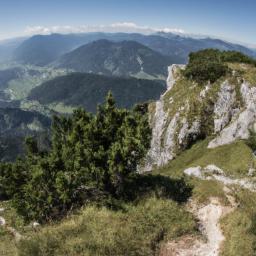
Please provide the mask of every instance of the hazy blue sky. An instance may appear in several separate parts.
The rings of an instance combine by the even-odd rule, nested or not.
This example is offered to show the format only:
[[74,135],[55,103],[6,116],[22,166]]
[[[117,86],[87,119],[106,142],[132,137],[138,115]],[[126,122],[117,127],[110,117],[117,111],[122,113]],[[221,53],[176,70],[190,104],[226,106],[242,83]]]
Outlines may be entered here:
[[[128,22],[137,24],[139,27],[144,26],[155,28],[166,28],[183,30],[187,33],[213,35],[256,45],[256,0],[150,0],[92,0],[94,1],[83,0],[0,0],[0,39],[22,35],[26,32],[27,33],[47,32],[52,30],[54,25],[56,31],[61,31],[61,26],[70,26],[65,29],[71,30],[83,25],[96,26],[103,25],[108,26],[114,23]],[[128,31],[132,26],[136,29],[135,24],[124,24]],[[119,30],[118,26],[111,26]]]

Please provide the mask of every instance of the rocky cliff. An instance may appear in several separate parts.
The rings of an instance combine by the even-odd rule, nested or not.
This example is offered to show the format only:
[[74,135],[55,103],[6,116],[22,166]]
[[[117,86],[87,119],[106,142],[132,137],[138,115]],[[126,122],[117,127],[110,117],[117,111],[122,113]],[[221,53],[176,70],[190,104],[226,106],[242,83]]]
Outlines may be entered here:
[[168,68],[169,74],[167,81],[167,89],[157,102],[153,103],[149,106],[150,120],[153,133],[150,150],[147,155],[146,160],[145,171],[149,171],[155,166],[160,167],[176,157],[181,151],[191,146],[196,140],[200,139],[209,138],[208,148],[214,148],[223,145],[228,144],[240,139],[248,139],[251,131],[256,131],[256,68],[250,65],[229,63],[230,72],[226,75],[213,83],[199,84],[191,80],[184,77],[182,71],[186,67],[182,65],[173,65]]

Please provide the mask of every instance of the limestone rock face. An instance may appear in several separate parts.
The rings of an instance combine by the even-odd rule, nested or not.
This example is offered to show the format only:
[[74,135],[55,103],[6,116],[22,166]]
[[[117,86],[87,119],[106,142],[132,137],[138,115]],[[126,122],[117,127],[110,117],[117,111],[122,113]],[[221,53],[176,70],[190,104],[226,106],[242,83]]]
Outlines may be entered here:
[[146,160],[147,158],[145,169],[147,171],[151,170],[152,165],[154,164],[161,165],[162,163],[162,159],[169,158],[162,150],[161,142],[161,138],[166,120],[167,116],[165,112],[164,112],[162,99],[160,99],[160,100],[156,102],[155,115],[154,113],[153,121],[154,125],[152,130],[152,134],[151,147],[147,155]]
[[176,80],[177,72],[180,69],[184,69],[185,67],[185,65],[182,65],[174,64],[168,67],[167,89],[167,91],[171,89],[172,89],[173,85],[174,85]]
[[[177,143],[181,145],[187,141],[190,136],[192,137],[199,132],[197,132],[199,126],[200,126],[198,122],[194,122],[191,127],[189,125],[185,118],[183,121],[183,127],[179,127],[180,121],[181,120],[179,110],[170,118],[169,114],[165,111],[164,106],[164,97],[173,87],[178,77],[178,70],[184,69],[185,65],[178,65],[174,64],[176,65],[172,65],[168,68],[169,74],[167,81],[167,91],[161,96],[160,100],[156,102],[155,107],[155,111],[150,118],[152,125],[152,134],[151,147],[146,157],[146,163],[142,171],[150,171],[153,166],[161,166],[167,163],[175,157],[177,147]],[[170,98],[168,102],[172,103],[172,98]]]
[[214,129],[215,133],[217,133],[221,131],[230,121],[232,117],[233,107],[234,104],[236,99],[236,93],[233,87],[226,81],[221,85],[220,93],[219,91],[218,95],[218,99],[214,107],[214,115],[215,113],[214,122]]
[[208,143],[208,148],[212,148],[231,143],[239,139],[248,139],[251,129],[256,130],[256,85],[251,84],[235,72],[231,73],[226,77],[213,84],[208,83],[204,85],[195,83],[193,80],[186,79],[181,72],[185,67],[184,65],[173,65],[168,68],[169,74],[167,80],[167,90],[160,98],[151,109],[150,116],[150,121],[152,128],[152,134],[151,147],[146,157],[144,167],[142,171],[149,171],[154,167],[159,167],[164,165],[175,158],[181,151],[186,149],[197,140],[210,136],[216,136]]
[[[179,112],[175,115],[169,124],[164,137],[163,136],[164,130],[167,123],[167,119],[168,115],[164,110],[164,95],[162,95],[156,103],[155,107],[155,111],[151,119],[153,124],[152,131],[152,135],[151,146],[149,151],[146,157],[146,164],[142,171],[150,171],[154,165],[159,166],[166,164],[169,160],[173,159],[174,140],[173,140],[176,128],[177,119],[179,115]],[[164,94],[171,90],[173,85],[175,84],[176,78],[175,78],[177,70],[179,66],[184,67],[184,65],[172,65],[168,67],[169,74],[167,80],[167,90]]]
[[184,146],[188,145],[190,140],[195,141],[196,139],[200,134],[200,130],[201,124],[199,120],[194,120],[190,126],[186,119],[183,119],[182,124],[183,122],[183,125],[181,129],[179,130],[178,139],[178,144],[180,145],[184,145]]
[[250,87],[249,83],[244,82],[241,86],[240,91],[243,101],[245,105],[243,110],[239,113],[237,118],[234,121],[230,122],[228,126],[222,130],[221,130],[219,135],[209,143],[208,148],[212,148],[231,143],[238,139],[248,139],[250,132],[249,134],[250,129],[254,129],[256,122],[256,87]]

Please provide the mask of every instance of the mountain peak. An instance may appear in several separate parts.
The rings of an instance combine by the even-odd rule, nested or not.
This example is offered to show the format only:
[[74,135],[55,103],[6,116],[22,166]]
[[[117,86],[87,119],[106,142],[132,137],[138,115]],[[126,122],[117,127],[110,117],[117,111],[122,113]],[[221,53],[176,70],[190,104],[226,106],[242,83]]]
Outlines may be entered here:
[[114,42],[104,39],[103,39],[86,44],[63,56],[53,65],[60,68],[66,68],[81,72],[89,72],[108,75],[124,76],[147,77],[162,79],[167,75],[167,66],[172,63],[172,58],[164,56],[137,42],[128,40],[118,42]]

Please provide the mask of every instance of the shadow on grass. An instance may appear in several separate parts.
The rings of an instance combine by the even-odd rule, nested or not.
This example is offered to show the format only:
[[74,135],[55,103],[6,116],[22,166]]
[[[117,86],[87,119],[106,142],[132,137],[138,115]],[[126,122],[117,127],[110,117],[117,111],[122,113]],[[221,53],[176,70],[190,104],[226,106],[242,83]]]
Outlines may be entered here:
[[159,175],[146,174],[144,175],[137,175],[131,178],[126,182],[123,194],[122,196],[124,200],[128,201],[132,201],[139,200],[144,197],[150,196],[152,195],[158,198],[168,198],[180,203],[186,202],[192,194],[192,189],[191,185],[187,184],[183,178],[179,179],[171,179],[170,177]]
[[93,189],[85,192],[83,197],[80,192],[80,196],[84,198],[81,205],[84,205],[84,202],[90,203],[99,207],[103,206],[115,211],[121,210],[126,211],[127,203],[131,203],[136,204],[150,197],[155,197],[161,199],[171,199],[179,203],[185,203],[192,195],[192,190],[193,188],[190,183],[189,185],[184,178],[174,179],[167,176],[160,175],[146,174],[136,174],[126,179],[123,185],[123,188],[121,192],[117,194],[112,194],[108,192],[97,189]]

